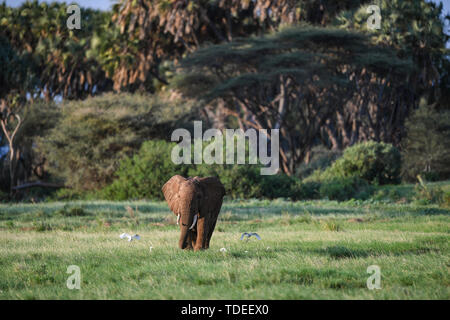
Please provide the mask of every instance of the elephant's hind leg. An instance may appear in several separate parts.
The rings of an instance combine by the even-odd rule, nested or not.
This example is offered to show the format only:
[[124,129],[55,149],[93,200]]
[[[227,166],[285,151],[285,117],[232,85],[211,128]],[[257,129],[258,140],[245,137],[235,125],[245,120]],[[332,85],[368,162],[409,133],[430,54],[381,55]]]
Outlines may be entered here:
[[186,245],[185,250],[192,250],[194,247],[196,239],[196,232],[189,230],[188,233],[186,241]]
[[194,248],[195,251],[203,249],[206,249],[206,243],[209,226],[207,225],[205,217],[202,217],[198,219],[197,226],[197,239]]
[[216,220],[212,222],[210,227],[209,228],[208,233],[206,239],[206,248],[209,248],[210,240],[212,236],[213,232],[214,231],[217,220]]
[[209,248],[210,240],[215,229],[216,224],[220,211],[222,204],[222,202],[219,202],[215,207],[213,212],[211,220],[208,231],[206,244],[207,248]]

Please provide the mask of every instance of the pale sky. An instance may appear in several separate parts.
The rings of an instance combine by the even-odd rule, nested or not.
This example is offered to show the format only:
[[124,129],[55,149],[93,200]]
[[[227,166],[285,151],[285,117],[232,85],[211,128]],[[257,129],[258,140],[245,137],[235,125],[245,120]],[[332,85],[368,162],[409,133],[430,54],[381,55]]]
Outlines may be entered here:
[[[57,2],[76,3],[82,7],[84,7],[96,9],[107,10],[111,8],[113,3],[117,2],[114,0],[64,0],[39,0],[39,2],[46,2],[48,3],[53,2]],[[13,7],[20,6],[26,0],[6,0],[6,4]],[[0,0],[1,3],[4,0]]]
[[[72,1],[68,0],[64,1],[65,0],[39,0],[39,2],[64,2],[68,3],[75,2],[79,4],[80,6],[84,7],[95,8],[99,9],[104,10],[111,8],[111,3],[117,2],[114,0],[76,0]],[[429,0],[436,3],[443,2],[444,6],[444,13],[450,13],[450,0]],[[7,5],[12,6],[18,6],[26,0],[6,0]]]

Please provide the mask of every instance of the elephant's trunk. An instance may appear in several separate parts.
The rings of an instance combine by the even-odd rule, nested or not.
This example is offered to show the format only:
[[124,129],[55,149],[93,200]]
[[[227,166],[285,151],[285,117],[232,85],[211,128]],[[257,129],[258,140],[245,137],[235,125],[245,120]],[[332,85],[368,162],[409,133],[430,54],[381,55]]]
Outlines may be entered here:
[[179,222],[180,228],[180,232],[181,230],[179,241],[179,248],[184,249],[188,246],[188,241],[190,241],[189,236],[189,234],[196,224],[198,219],[198,217],[195,206],[190,208],[189,208],[184,212],[181,213],[180,218],[180,224]]
[[181,228],[181,232],[179,240],[179,247],[180,249],[184,249],[186,248],[188,243],[187,244],[188,232],[188,228],[182,226]]

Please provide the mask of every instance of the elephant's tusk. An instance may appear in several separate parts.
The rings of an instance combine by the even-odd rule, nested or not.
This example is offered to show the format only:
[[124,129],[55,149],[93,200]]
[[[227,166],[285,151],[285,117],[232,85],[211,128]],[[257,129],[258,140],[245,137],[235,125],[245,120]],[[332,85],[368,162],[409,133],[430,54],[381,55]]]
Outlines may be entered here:
[[177,216],[177,225],[179,225],[179,223],[181,215],[179,213]]
[[197,221],[198,217],[196,214],[194,217],[194,220],[190,228],[188,229],[191,230],[193,228]]

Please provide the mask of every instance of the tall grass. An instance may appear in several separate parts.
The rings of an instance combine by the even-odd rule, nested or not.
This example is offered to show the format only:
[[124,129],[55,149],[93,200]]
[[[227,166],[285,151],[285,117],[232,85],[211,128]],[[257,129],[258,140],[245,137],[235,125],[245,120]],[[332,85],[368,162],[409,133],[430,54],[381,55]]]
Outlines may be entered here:
[[[388,204],[367,202],[362,205],[354,202],[339,203],[331,201],[290,202],[281,200],[267,201],[252,200],[225,202],[209,250],[200,252],[180,251],[177,247],[178,233],[175,217],[163,202],[109,202],[105,201],[34,204],[0,205],[0,299],[318,299],[449,299],[450,278],[448,268],[450,262],[449,239],[450,221],[449,210],[435,205]],[[380,266],[382,274],[381,290],[370,290],[366,288],[367,267],[374,264]],[[69,290],[65,284],[69,276],[66,272],[69,265],[79,265],[81,272],[81,290]],[[258,232],[262,240],[239,241],[242,232]],[[139,233],[141,240],[129,242],[118,237],[122,232]]]

